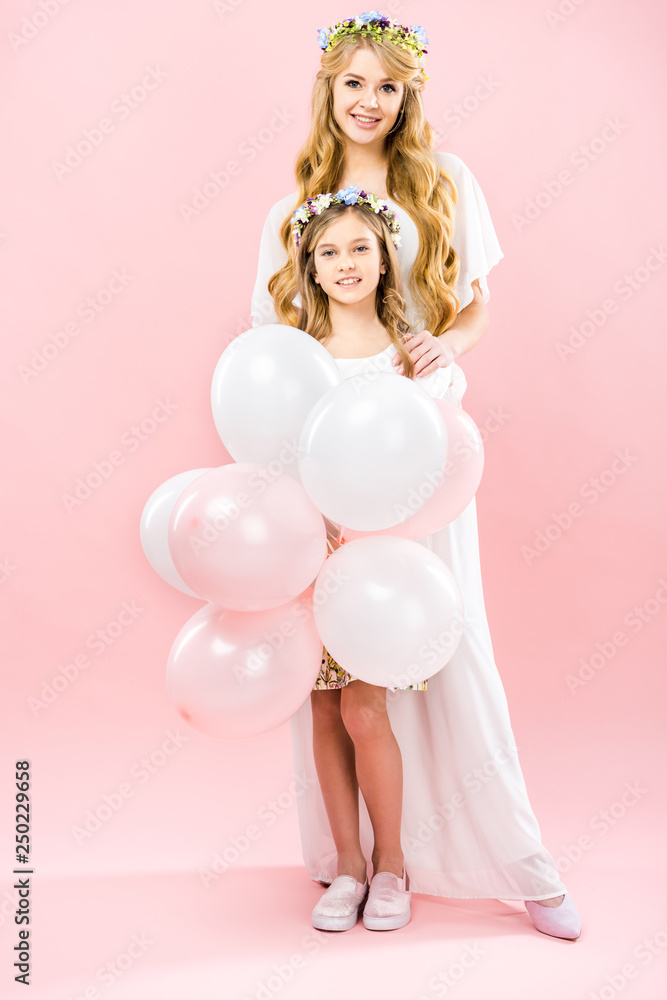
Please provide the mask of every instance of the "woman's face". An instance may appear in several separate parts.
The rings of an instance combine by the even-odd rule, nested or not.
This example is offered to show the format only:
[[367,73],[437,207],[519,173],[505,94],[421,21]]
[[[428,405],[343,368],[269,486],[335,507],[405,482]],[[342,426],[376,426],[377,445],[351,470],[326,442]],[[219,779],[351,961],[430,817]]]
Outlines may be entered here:
[[363,223],[355,212],[347,211],[325,229],[317,243],[313,254],[315,269],[313,277],[330,299],[346,304],[358,304],[370,296],[374,296],[380,277],[387,270],[382,260],[378,236]]
[[349,141],[363,145],[382,143],[396,121],[403,101],[404,84],[387,78],[387,72],[375,54],[369,48],[361,47],[355,50],[345,69],[333,79],[333,111],[335,120]]

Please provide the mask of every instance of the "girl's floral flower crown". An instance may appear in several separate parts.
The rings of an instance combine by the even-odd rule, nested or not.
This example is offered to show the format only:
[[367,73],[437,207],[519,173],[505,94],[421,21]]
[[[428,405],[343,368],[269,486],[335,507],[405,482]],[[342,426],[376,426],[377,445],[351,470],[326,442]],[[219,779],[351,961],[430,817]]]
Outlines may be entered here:
[[318,30],[318,42],[322,51],[329,51],[342,37],[359,34],[371,36],[379,40],[386,39],[404,49],[411,50],[416,56],[425,80],[430,79],[424,70],[424,56],[428,51],[424,46],[429,43],[424,28],[419,25],[403,26],[394,19],[383,16],[377,11],[370,11],[342,21],[332,26]]
[[310,198],[292,213],[291,230],[297,249],[304,229],[313,217],[319,215],[325,210],[333,205],[342,204],[350,205],[354,204],[367,205],[375,213],[383,216],[390,230],[392,242],[397,249],[401,245],[400,228],[396,213],[390,209],[387,203],[379,200],[373,193],[366,193],[357,185],[352,185],[344,189],[340,189],[336,194],[330,193],[322,193]]

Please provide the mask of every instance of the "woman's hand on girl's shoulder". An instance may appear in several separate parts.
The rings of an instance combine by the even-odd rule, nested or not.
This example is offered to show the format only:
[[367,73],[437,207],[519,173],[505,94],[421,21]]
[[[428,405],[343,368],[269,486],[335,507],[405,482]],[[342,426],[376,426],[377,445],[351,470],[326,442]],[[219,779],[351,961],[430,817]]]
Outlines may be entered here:
[[[435,337],[429,331],[425,330],[414,334],[403,334],[403,342],[409,353],[415,366],[414,377],[422,377],[433,373],[440,367],[446,367],[457,359],[456,352],[443,336]],[[403,365],[399,354],[397,353],[392,360],[399,373],[403,375]]]

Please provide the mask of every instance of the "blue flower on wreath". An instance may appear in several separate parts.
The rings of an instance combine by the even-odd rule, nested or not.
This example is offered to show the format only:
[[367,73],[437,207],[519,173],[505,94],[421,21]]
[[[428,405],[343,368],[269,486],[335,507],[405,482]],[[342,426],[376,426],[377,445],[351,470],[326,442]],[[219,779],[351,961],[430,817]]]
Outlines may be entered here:
[[411,25],[410,28],[412,32],[420,43],[424,44],[422,45],[428,44],[428,40],[425,29],[419,25]]
[[374,20],[381,19],[382,16],[379,11],[372,11],[368,12],[365,12],[358,15],[358,19],[364,23],[368,23]]
[[357,203],[360,190],[359,185],[352,185],[345,189],[340,189],[335,196],[340,199],[347,205],[349,205]]
[[328,42],[329,37],[327,29],[320,29],[318,32],[318,43],[321,49],[325,50],[327,48]]

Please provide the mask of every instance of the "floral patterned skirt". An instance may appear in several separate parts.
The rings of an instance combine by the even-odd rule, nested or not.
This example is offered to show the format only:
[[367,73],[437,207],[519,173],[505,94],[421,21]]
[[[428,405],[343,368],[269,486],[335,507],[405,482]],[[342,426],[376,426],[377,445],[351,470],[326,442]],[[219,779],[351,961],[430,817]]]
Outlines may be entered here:
[[[349,682],[358,679],[343,669],[333,658],[324,646],[321,670],[312,690],[331,690],[346,687]],[[427,690],[428,679],[408,686],[393,687],[388,690]]]

